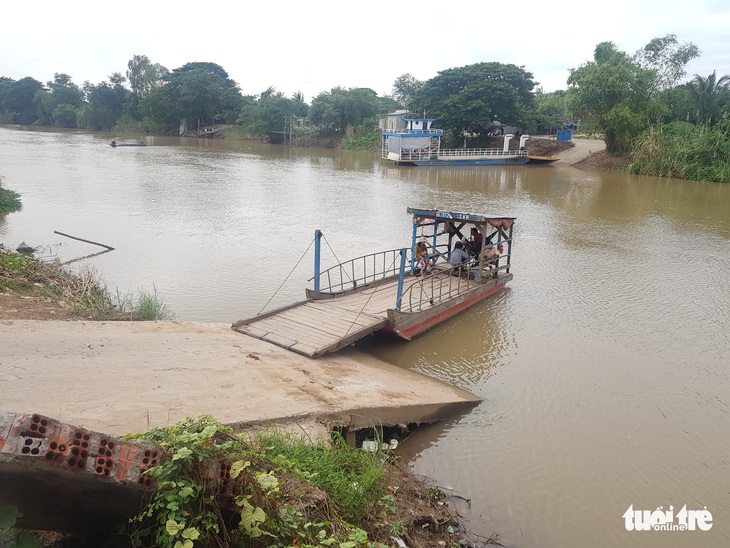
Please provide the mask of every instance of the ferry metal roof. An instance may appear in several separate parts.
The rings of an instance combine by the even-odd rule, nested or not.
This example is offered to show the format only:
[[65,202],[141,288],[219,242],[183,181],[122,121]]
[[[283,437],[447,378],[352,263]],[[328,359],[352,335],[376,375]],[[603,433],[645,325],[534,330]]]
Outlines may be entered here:
[[458,220],[473,223],[487,223],[491,220],[515,220],[517,217],[510,216],[470,213],[428,209],[408,208],[407,212],[412,215],[441,221],[452,220]]

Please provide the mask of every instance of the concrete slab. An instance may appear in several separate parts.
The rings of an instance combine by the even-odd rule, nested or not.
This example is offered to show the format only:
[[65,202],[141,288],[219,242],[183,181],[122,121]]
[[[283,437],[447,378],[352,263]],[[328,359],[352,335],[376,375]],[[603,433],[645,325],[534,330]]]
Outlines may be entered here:
[[468,409],[479,401],[474,395],[432,378],[385,363],[350,348],[316,361],[231,330],[229,324],[208,324],[188,322],[85,322],[5,320],[0,321],[0,412],[35,413],[115,436],[173,423],[183,418],[208,413],[225,423],[249,424],[298,420],[306,428],[316,426],[317,419],[352,426],[417,423],[438,420]]

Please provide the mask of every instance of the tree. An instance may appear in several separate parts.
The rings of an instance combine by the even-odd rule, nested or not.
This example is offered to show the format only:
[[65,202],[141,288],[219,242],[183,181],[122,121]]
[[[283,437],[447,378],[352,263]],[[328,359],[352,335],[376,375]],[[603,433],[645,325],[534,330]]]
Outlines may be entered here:
[[344,132],[349,125],[357,125],[363,120],[374,116],[380,113],[377,93],[368,88],[355,88],[345,89],[338,86],[327,92],[323,92],[313,99],[309,114],[313,124],[320,126],[327,130],[337,132]]
[[533,99],[532,91],[535,86],[532,74],[512,64],[503,64],[495,62],[486,62],[441,71],[433,78],[424,83],[410,101],[409,109],[414,112],[426,112],[428,116],[439,119],[438,125],[460,137],[463,133],[486,134],[493,126],[493,121],[498,120],[506,125],[523,126],[532,125]]
[[[168,69],[159,64],[152,64],[147,55],[134,55],[132,59],[128,62],[128,68],[126,75],[133,93],[140,97],[147,95],[153,89],[160,87],[164,84],[164,79],[169,73]],[[113,85],[115,82],[110,79]]]
[[143,118],[143,122],[147,131],[162,133],[168,132],[179,123],[181,116],[181,111],[175,101],[171,96],[170,90],[166,87],[154,88],[139,100],[139,110]]
[[624,52],[618,50],[613,42],[602,42],[595,47],[594,61],[586,63],[577,69],[572,70],[568,80],[569,88],[567,98],[568,110],[581,119],[584,125],[604,135],[607,151],[611,154],[626,154],[630,148],[632,135],[625,132],[623,128],[615,126],[629,119],[633,129],[640,133],[659,112],[658,103],[654,100],[657,92],[657,75],[654,70],[643,68]]
[[73,128],[77,127],[77,108],[68,103],[61,103],[54,108],[52,114],[52,119],[55,126],[63,128]]
[[417,93],[419,89],[423,86],[423,82],[418,80],[410,73],[406,73],[396,78],[392,88],[393,98],[398,102],[400,106],[405,107],[413,96]]
[[699,123],[706,124],[710,126],[719,120],[722,114],[722,106],[728,106],[730,95],[730,75],[723,76],[718,80],[714,70],[706,79],[696,74],[692,80],[686,84],[686,86],[693,104],[696,108],[696,118]]
[[125,104],[132,92],[123,88],[121,84],[122,80],[116,79],[116,84],[112,85],[102,82],[96,86],[89,84],[85,87],[87,95],[87,103],[79,111],[77,124],[81,127],[97,130],[111,130],[123,113]]
[[[36,95],[34,100],[37,108],[38,119],[41,123],[56,125],[60,127],[76,127],[76,109],[82,106],[84,99],[82,90],[72,82],[72,77],[64,73],[55,73],[53,81],[47,82],[48,91],[39,91]],[[66,105],[59,110],[60,105]]]
[[544,129],[554,129],[563,126],[562,121],[566,118],[565,91],[561,90],[549,93],[545,93],[539,90],[535,95],[535,123],[537,128]]
[[669,34],[663,37],[654,38],[645,46],[636,53],[634,57],[638,64],[644,68],[656,71],[656,87],[660,90],[673,88],[686,74],[685,67],[688,62],[700,55],[700,49],[692,43],[679,44],[676,34]]
[[166,78],[166,83],[165,87],[171,99],[176,103],[182,117],[187,118],[190,124],[195,120],[201,124],[207,124],[213,122],[233,122],[237,117],[243,104],[243,97],[236,83],[230,78],[225,70],[217,64],[208,62],[192,62],[184,65],[172,71]]
[[37,94],[43,91],[43,84],[29,76],[16,81],[3,84],[4,93],[0,97],[0,109],[4,110],[10,117],[12,123],[23,124],[31,124],[36,121],[37,117],[36,108],[34,101]]
[[293,98],[287,98],[281,93],[270,87],[259,96],[257,100],[251,100],[249,104],[243,107],[238,122],[246,128],[247,132],[256,135],[266,135],[276,131],[282,131],[284,127],[284,118],[290,116],[306,116],[308,106],[300,99],[304,96],[299,93],[294,94]]
[[128,79],[119,72],[113,72],[108,78],[111,85],[115,87],[120,86],[118,87],[123,87],[125,83]]
[[661,91],[659,97],[660,104],[662,105],[662,115],[661,119],[662,123],[668,124],[676,121],[691,122],[696,121],[696,108],[690,95],[688,86],[686,84],[667,89]]

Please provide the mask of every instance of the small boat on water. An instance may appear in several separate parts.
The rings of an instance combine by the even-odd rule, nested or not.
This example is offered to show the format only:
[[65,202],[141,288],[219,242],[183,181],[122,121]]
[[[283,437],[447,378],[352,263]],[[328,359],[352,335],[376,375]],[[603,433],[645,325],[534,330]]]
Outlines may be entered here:
[[529,160],[528,154],[523,147],[529,136],[521,135],[518,150],[509,150],[509,142],[516,136],[512,134],[504,135],[503,148],[441,149],[442,129],[432,128],[434,118],[405,118],[397,114],[387,115],[381,122],[381,146],[382,158],[392,162],[396,165],[412,166],[461,165],[465,166],[476,165],[497,165],[526,164]]
[[[514,217],[409,208],[407,212],[413,216],[411,246],[369,254],[322,270],[320,264],[320,244],[323,234],[317,229],[314,240],[315,251],[313,287],[306,290],[307,300],[234,323],[232,329],[314,358],[338,350],[380,329],[409,340],[502,289],[512,278],[511,265]],[[428,251],[426,272],[422,272],[414,251],[417,243],[426,243]],[[457,248],[470,247],[471,252],[462,264],[452,265]]]
[[533,164],[546,164],[554,162],[560,159],[556,157],[551,157],[532,155],[528,155],[528,163]]
[[115,139],[110,142],[110,146],[114,148],[123,147],[137,147],[146,146],[146,144],[140,141],[138,142],[117,142]]

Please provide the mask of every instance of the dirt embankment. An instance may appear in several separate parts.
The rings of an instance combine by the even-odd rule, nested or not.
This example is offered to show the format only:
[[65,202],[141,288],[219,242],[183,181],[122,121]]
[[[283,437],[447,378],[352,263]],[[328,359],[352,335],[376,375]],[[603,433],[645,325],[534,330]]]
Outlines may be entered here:
[[554,140],[536,137],[528,140],[525,146],[530,155],[539,156],[556,157],[560,159],[552,165],[567,167],[567,166],[585,169],[605,169],[610,170],[623,168],[628,165],[631,160],[627,157],[618,157],[609,155],[605,149],[605,141],[598,139],[589,139],[577,138],[568,142],[559,142]]

